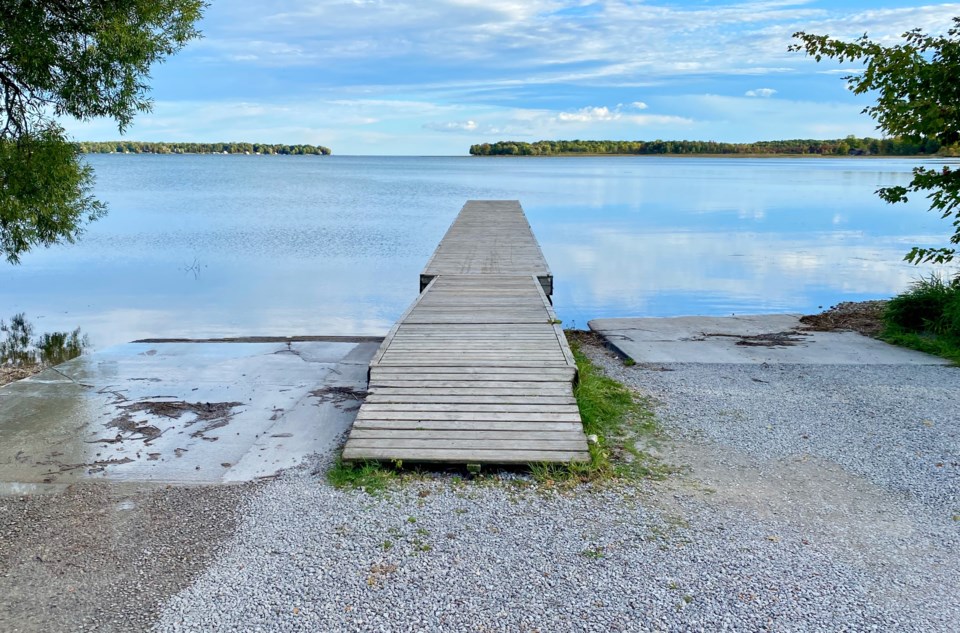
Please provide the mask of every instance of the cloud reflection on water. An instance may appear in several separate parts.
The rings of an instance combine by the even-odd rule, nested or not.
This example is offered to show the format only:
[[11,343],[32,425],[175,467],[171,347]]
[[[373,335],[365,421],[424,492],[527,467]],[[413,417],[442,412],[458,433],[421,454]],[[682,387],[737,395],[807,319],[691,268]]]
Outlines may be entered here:
[[916,159],[736,159],[663,157],[465,158],[194,156],[89,156],[98,176],[96,194],[110,203],[110,215],[93,225],[80,243],[35,251],[0,276],[0,319],[24,310],[41,331],[83,329],[96,347],[147,337],[384,334],[417,294],[419,272],[466,199],[520,199],[556,278],[555,306],[568,325],[606,316],[705,314],[814,310],[844,300],[883,297],[899,292],[925,271],[899,261],[912,244],[942,242],[948,225],[926,210],[923,198],[904,205],[887,205],[873,195],[876,187],[906,183]]
[[[556,306],[567,323],[585,324],[586,319],[611,316],[664,316],[758,312],[807,312],[844,300],[887,297],[900,291],[933,267],[916,267],[900,261],[910,241],[899,238],[870,238],[855,230],[799,236],[774,233],[659,231],[637,234],[572,225],[558,231],[545,249],[557,282]],[[590,314],[567,306],[595,306]]]

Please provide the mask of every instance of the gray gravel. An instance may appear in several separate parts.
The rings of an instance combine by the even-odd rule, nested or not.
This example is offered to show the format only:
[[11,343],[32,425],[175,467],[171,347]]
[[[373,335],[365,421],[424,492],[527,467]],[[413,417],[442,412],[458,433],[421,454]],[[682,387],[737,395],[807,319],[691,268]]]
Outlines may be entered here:
[[[884,372],[868,375],[847,367],[832,370],[832,380],[814,369],[676,367],[673,373],[623,367],[599,349],[591,352],[610,372],[655,393],[676,441],[662,449],[666,457],[690,465],[688,474],[631,487],[556,493],[509,475],[494,483],[458,482],[448,477],[416,482],[379,497],[330,488],[317,473],[324,463],[291,471],[248,498],[240,526],[222,554],[194,584],[165,603],[157,631],[641,631],[645,630],[908,631],[960,631],[960,582],[954,477],[946,467],[919,468],[936,448],[944,458],[956,457],[957,418],[946,405],[949,373],[904,377],[905,389]],[[897,454],[863,465],[884,452],[871,446],[886,443]],[[905,393],[931,395],[931,400],[904,402]],[[888,388],[861,393],[883,377]],[[919,450],[918,462],[904,457]],[[933,390],[920,389],[930,379]]]
[[674,364],[663,367],[624,367],[609,362],[608,372],[660,401],[658,412],[679,441],[705,439],[761,459],[806,455],[826,459],[908,499],[925,505],[935,512],[960,513],[960,368],[948,366],[910,366],[742,365]]
[[[950,563],[943,555],[930,559],[930,546],[910,550],[917,535],[895,540],[888,559],[864,560],[860,553],[841,550],[816,531],[779,520],[760,520],[737,507],[711,507],[696,502],[696,497],[659,487],[649,491],[582,491],[572,495],[512,490],[509,483],[495,487],[452,486],[448,483],[420,483],[382,498],[335,491],[302,472],[290,474],[250,502],[248,518],[226,555],[194,585],[166,604],[159,631],[283,630],[288,631],[501,631],[718,630],[855,630],[952,631],[960,622],[956,601],[956,570],[926,568]],[[670,503],[654,498],[666,494]]]
[[80,483],[67,486],[25,487],[20,494],[0,494],[0,630],[4,633],[147,630],[155,622],[160,601],[189,585],[196,575],[208,566],[233,529],[236,506],[242,497],[249,496],[258,484],[195,487],[137,484]]

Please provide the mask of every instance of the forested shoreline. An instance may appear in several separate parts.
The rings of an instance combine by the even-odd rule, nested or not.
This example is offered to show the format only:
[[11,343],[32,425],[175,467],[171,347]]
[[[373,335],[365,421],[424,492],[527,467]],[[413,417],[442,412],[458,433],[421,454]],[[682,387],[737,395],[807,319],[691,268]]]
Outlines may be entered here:
[[804,139],[761,141],[750,143],[728,143],[709,141],[662,141],[563,140],[555,141],[543,140],[532,143],[513,141],[504,141],[471,145],[470,155],[483,156],[508,155],[525,156],[574,155],[581,154],[604,155],[771,155],[882,156],[908,156],[940,154],[958,155],[958,147],[945,148],[934,138],[916,142],[903,139],[878,139],[849,136],[843,139],[824,140]]
[[108,142],[82,142],[76,143],[82,153],[119,153],[142,154],[240,154],[263,155],[329,155],[333,152],[328,147],[302,144],[293,145],[238,142],[191,143],[183,142],[173,142],[169,143],[155,142],[120,141]]

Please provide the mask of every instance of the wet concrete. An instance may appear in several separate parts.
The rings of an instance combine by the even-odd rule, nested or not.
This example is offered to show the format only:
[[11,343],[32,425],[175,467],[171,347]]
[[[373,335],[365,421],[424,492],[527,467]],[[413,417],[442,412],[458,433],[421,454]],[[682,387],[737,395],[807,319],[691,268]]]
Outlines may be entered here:
[[590,329],[600,334],[615,348],[638,363],[671,363],[756,364],[763,363],[853,365],[950,365],[948,360],[892,345],[852,332],[827,332],[806,330],[799,320],[800,315],[787,314],[722,317],[624,318],[597,319],[589,322]]
[[366,369],[379,343],[367,339],[359,341],[233,342],[145,342],[122,345],[72,360],[27,379],[0,388],[0,492],[14,492],[86,480],[146,481],[180,483],[214,483],[240,481],[272,476],[277,470],[297,465],[305,455],[330,449],[351,424],[366,386]]

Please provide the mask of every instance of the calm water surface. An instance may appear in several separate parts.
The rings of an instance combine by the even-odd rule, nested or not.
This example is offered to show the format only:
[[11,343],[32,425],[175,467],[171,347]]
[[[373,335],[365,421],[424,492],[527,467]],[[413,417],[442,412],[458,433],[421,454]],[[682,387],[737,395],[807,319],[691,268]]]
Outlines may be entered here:
[[83,328],[96,348],[143,337],[211,337],[244,335],[383,334],[416,295],[420,270],[466,199],[520,199],[556,278],[555,307],[566,324],[581,327],[594,317],[813,311],[840,301],[884,297],[901,290],[925,271],[899,261],[913,243],[943,243],[948,224],[926,209],[923,199],[892,207],[872,194],[878,187],[908,182],[915,159],[742,159],[631,157],[568,158],[179,156],[94,155],[87,158],[97,172],[96,194],[110,205],[110,215],[91,226],[80,243],[35,251],[15,267],[0,263],[0,318],[24,311],[43,330]]

